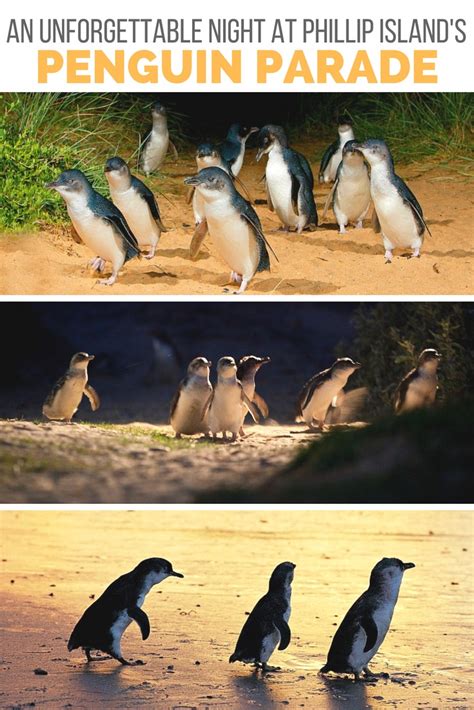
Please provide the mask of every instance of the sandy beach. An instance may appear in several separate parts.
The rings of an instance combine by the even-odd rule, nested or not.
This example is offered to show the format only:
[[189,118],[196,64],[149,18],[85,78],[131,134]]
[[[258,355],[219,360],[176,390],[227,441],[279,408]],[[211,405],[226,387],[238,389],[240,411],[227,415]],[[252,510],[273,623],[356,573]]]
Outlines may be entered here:
[[[399,166],[398,170],[420,202],[433,236],[426,235],[421,259],[405,259],[400,251],[391,266],[384,263],[381,237],[372,231],[369,219],[361,230],[350,229],[346,235],[339,235],[332,211],[321,224],[323,208],[330,187],[316,184],[315,195],[321,225],[316,232],[299,234],[279,232],[279,219],[264,203],[255,206],[266,235],[279,260],[272,259],[271,272],[257,274],[247,291],[250,296],[286,295],[429,294],[456,294],[462,297],[471,293],[474,267],[471,225],[473,212],[472,179],[462,164],[420,163]],[[86,247],[73,241],[70,229],[52,229],[47,226],[37,233],[0,235],[0,292],[6,294],[53,294],[101,296],[138,295],[220,295],[228,281],[229,269],[217,256],[210,237],[206,239],[196,262],[189,259],[189,246],[193,231],[194,219],[191,205],[186,204],[183,178],[195,172],[194,156],[187,152],[181,154],[177,162],[165,162],[163,178],[151,178],[148,182],[158,198],[163,220],[169,230],[162,237],[154,260],[134,259],[126,265],[117,283],[111,288],[99,285],[87,265],[92,255]],[[266,200],[264,184],[261,180],[265,165],[255,162],[255,150],[249,148],[240,177],[254,200]],[[307,156],[316,175],[324,145],[308,141],[294,146]]]
[[[12,709],[34,706],[49,708],[139,707],[146,705],[159,708],[261,708],[280,707],[360,710],[378,708],[427,708],[467,710],[473,706],[469,648],[472,637],[472,514],[467,512],[405,511],[155,511],[142,512],[2,511],[2,676],[1,707]],[[79,615],[114,577],[131,569],[141,559],[154,555],[166,557],[186,576],[181,580],[170,578],[152,590],[143,606],[151,621],[151,637],[144,643],[134,623],[124,635],[122,647],[125,657],[144,660],[146,666],[122,667],[112,660],[87,666],[79,650],[69,655],[65,644]],[[318,675],[337,624],[358,595],[366,588],[371,567],[383,556],[398,556],[417,565],[405,575],[390,632],[372,665],[374,671],[390,673],[390,679],[358,683],[348,679]],[[246,614],[265,591],[272,567],[287,558],[296,563],[291,615],[292,641],[286,652],[276,652],[272,660],[282,669],[263,678],[244,666],[227,664]],[[48,675],[34,675],[38,667]]]

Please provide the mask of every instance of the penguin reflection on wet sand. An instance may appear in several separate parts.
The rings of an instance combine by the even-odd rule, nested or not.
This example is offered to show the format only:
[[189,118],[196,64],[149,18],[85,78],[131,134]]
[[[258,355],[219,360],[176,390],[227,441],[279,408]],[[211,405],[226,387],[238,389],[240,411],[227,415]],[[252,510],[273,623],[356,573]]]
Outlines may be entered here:
[[147,615],[141,608],[148,593],[152,587],[170,576],[184,578],[182,574],[174,571],[170,562],[161,558],[150,558],[142,561],[130,572],[121,576],[112,583],[93,604],[88,607],[74,628],[68,643],[68,651],[81,647],[86,655],[87,661],[104,660],[103,656],[95,657],[90,654],[93,649],[104,652],[124,665],[142,665],[143,661],[128,661],[123,658],[121,648],[121,639],[124,632],[134,620],[140,628],[143,640],[147,639],[150,633],[150,623]]
[[237,378],[237,366],[233,357],[224,356],[217,362],[217,372],[218,380],[203,412],[203,420],[208,415],[208,428],[215,439],[220,432],[225,440],[229,431],[231,435],[231,441],[235,441],[241,430],[243,406],[247,408],[255,422],[259,422],[259,414],[255,405],[245,393],[242,383]]
[[[246,395],[258,408],[264,418],[267,418],[269,414],[269,408],[263,397],[256,392],[255,377],[261,366],[271,362],[270,357],[259,357],[252,355],[248,355],[241,358],[238,363],[237,372],[237,379],[242,383],[243,389]],[[248,412],[247,406],[243,405],[242,425],[240,431],[240,435],[244,436],[243,425]]]
[[121,211],[141,247],[150,247],[146,258],[150,259],[154,256],[162,232],[167,231],[162,222],[157,201],[151,190],[140,180],[132,175],[127,165],[123,159],[117,156],[107,160],[105,168],[105,174],[109,185],[110,193],[113,202]]
[[243,164],[245,153],[246,143],[250,135],[259,131],[258,127],[247,127],[236,123],[231,125],[225,139],[218,147],[221,158],[229,167],[232,176],[238,176]]
[[434,404],[438,387],[438,380],[437,371],[441,356],[435,349],[429,348],[423,350],[419,357],[417,367],[410,371],[402,380],[397,389],[395,397],[395,412],[399,414],[415,409],[430,406]]
[[342,151],[342,159],[338,168],[334,185],[327,198],[323,214],[324,219],[330,206],[332,206],[339,228],[340,235],[346,233],[345,227],[350,223],[354,224],[356,228],[362,228],[363,220],[369,209],[371,201],[370,182],[367,166],[362,153],[355,148],[355,141],[346,142]]
[[419,257],[426,230],[432,236],[424,218],[422,209],[416,198],[403,180],[395,173],[393,159],[389,149],[383,140],[370,139],[362,143],[355,143],[354,147],[362,152],[370,167],[370,188],[375,210],[375,231],[381,231],[385,254],[386,263],[391,263],[393,256],[393,249],[397,247],[406,248],[412,248],[412,257]]
[[341,393],[349,378],[361,365],[350,358],[346,357],[337,359],[331,367],[315,375],[306,382],[299,395],[296,421],[305,421],[310,428],[323,431],[327,413],[330,405],[337,406],[337,398]]
[[343,149],[347,142],[355,139],[352,122],[349,117],[342,117],[338,124],[338,139],[328,146],[324,153],[320,164],[319,175],[319,183],[326,183],[333,182],[336,178],[338,168],[342,159]]
[[176,159],[178,155],[176,148],[169,137],[166,108],[158,101],[153,105],[152,112],[152,128],[146,139],[142,150],[140,162],[140,167],[147,177],[158,169],[163,163],[169,148],[171,149]]
[[181,382],[171,404],[170,411],[170,423],[176,434],[176,438],[181,438],[181,434],[192,435],[201,433],[208,434],[209,430],[207,422],[206,406],[213,390],[209,377],[212,363],[204,357],[197,357],[192,360],[188,367],[186,376]]
[[314,180],[310,164],[302,154],[290,148],[285,131],[281,126],[271,125],[266,125],[259,131],[258,142],[259,147],[256,158],[258,162],[264,154],[268,155],[265,176],[267,195],[267,203],[270,210],[276,212],[285,230],[295,229],[299,234],[306,229],[313,231],[319,223],[313,193]]
[[85,393],[89,400],[92,411],[96,411],[100,405],[100,400],[96,391],[88,382],[88,365],[96,356],[83,352],[79,352],[72,356],[68,370],[56,383],[44,403],[42,411],[44,416],[52,420],[60,420],[70,423],[80,404]]
[[119,271],[126,262],[140,254],[137,240],[120,210],[110,201],[95,191],[85,175],[80,170],[66,170],[55,180],[45,186],[56,190],[65,200],[69,216],[78,235],[90,250],[98,256],[90,262],[90,266],[97,272],[104,272],[106,262],[110,262],[112,266],[112,275],[106,279],[102,279],[98,282],[105,285],[113,285],[117,278]]
[[201,225],[207,229],[220,256],[231,268],[231,281],[241,285],[236,293],[243,293],[256,272],[270,270],[270,262],[267,248],[268,244],[262,230],[260,221],[254,209],[237,191],[230,176],[223,170],[217,167],[210,167],[202,170],[196,175],[185,179],[185,184],[194,186],[203,198],[205,205],[205,221]]
[[355,680],[359,680],[362,671],[366,677],[375,677],[367,666],[382,644],[389,629],[404,573],[408,569],[416,567],[412,562],[405,563],[396,558],[383,558],[373,569],[371,573],[369,587],[359,598],[348,611],[336,632],[330,647],[326,664],[321,668],[320,673],[329,673],[354,674]]
[[287,648],[291,639],[289,620],[291,612],[291,586],[294,576],[295,563],[290,562],[283,562],[275,568],[270,578],[268,591],[257,603],[245,622],[238,639],[234,653],[229,658],[230,663],[237,661],[247,664],[253,664],[264,672],[270,670],[279,670],[275,668],[270,668],[267,664],[275,649],[282,650]]

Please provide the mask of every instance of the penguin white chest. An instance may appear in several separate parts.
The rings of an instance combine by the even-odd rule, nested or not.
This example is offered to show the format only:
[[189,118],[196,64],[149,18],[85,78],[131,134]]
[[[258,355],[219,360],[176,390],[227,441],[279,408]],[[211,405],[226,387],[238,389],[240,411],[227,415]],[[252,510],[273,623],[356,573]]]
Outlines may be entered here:
[[339,378],[330,378],[315,390],[309,401],[303,410],[303,415],[305,422],[309,425],[314,420],[320,422],[324,422],[329,407],[333,400],[339,393],[345,384]]
[[383,175],[379,176],[372,171],[371,182],[371,192],[383,236],[387,238],[393,246],[406,247],[411,247],[419,243],[421,238],[418,234],[417,227],[411,208],[405,203],[388,176]]
[[235,162],[233,163],[232,168],[232,173],[235,177],[236,176],[238,175],[242,167],[244,159],[245,149],[245,143],[242,142],[241,145],[239,154]]
[[259,252],[256,237],[248,223],[231,203],[230,198],[224,197],[217,200],[206,202],[205,211],[209,233],[222,259],[227,263],[231,270],[248,279],[252,278],[256,271],[259,261]]
[[267,187],[274,207],[277,214],[285,227],[295,228],[298,226],[298,216],[294,210],[292,200],[292,181],[290,172],[281,154],[272,150],[269,155],[266,170],[266,175]]
[[152,244],[156,244],[160,236],[161,232],[157,224],[153,218],[146,202],[136,191],[131,188],[124,192],[111,191],[111,195],[114,203],[124,215],[131,230],[140,245],[147,246]]
[[160,167],[164,160],[168,149],[169,139],[169,134],[167,129],[153,130],[147,143],[144,151],[143,160],[143,171],[148,174]]
[[337,170],[342,159],[342,147],[339,147],[337,151],[333,154],[325,171],[324,176],[324,182],[331,182],[335,180],[336,176]]
[[70,419],[77,410],[81,402],[83,396],[84,388],[87,382],[87,378],[80,376],[74,376],[68,378],[61,388],[56,394],[51,404],[44,406],[44,413],[51,418],[64,419]]
[[212,433],[215,434],[228,431],[234,434],[239,432],[242,419],[242,413],[241,392],[240,387],[236,384],[218,384],[215,389],[213,399],[209,413],[209,427]]
[[95,215],[87,205],[76,206],[72,204],[68,204],[67,209],[72,222],[77,232],[83,241],[90,250],[105,260],[113,263],[123,257],[124,251],[120,238],[110,224],[105,220]]
[[344,169],[340,175],[340,179],[337,187],[336,196],[334,202],[334,210],[336,217],[343,216],[349,221],[357,221],[365,216],[370,204],[370,184],[368,175],[364,166],[360,171],[355,172],[346,175]]
[[437,378],[438,377],[420,374],[413,382],[411,382],[407,390],[404,404],[402,408],[404,410],[409,410],[421,407],[427,404],[431,404],[435,401],[437,386]]
[[211,387],[195,387],[183,388],[180,394],[178,402],[171,418],[171,423],[174,430],[179,433],[190,435],[208,431],[207,424],[208,416],[202,417],[203,410],[211,391]]

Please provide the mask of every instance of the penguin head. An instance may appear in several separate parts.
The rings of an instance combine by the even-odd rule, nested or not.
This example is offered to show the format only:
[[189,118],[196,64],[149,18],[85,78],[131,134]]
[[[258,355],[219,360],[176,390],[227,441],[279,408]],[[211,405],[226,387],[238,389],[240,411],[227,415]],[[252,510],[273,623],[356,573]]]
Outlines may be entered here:
[[184,184],[195,186],[207,200],[212,200],[219,199],[223,193],[231,192],[235,189],[231,179],[225,171],[219,167],[210,167],[202,169],[199,173],[184,180]]
[[211,361],[207,360],[207,358],[199,356],[193,359],[190,363],[188,367],[188,375],[196,375],[200,377],[208,377],[212,363]]
[[277,565],[273,571],[269,583],[269,589],[273,591],[282,588],[291,586],[294,576],[294,570],[296,566],[294,563],[287,561]]
[[242,376],[249,372],[257,372],[261,366],[267,363],[271,362],[271,358],[267,356],[263,357],[259,357],[252,355],[247,355],[240,358],[238,365],[240,371]]
[[114,186],[123,183],[130,183],[131,174],[127,164],[121,157],[117,156],[107,159],[104,170],[108,183]]
[[361,364],[348,357],[344,357],[342,358],[338,358],[333,365],[332,368],[336,373],[339,373],[349,375],[361,367]]
[[244,126],[238,123],[233,123],[230,127],[227,134],[227,139],[236,139],[242,142],[245,142],[251,134],[259,131],[258,127],[252,127]]
[[56,180],[45,185],[48,189],[54,189],[58,192],[65,198],[82,193],[87,193],[92,190],[92,186],[82,171],[76,169],[63,171]]
[[422,351],[419,356],[418,362],[418,366],[428,371],[436,371],[439,363],[442,357],[438,351],[433,348],[427,348]]
[[95,356],[84,352],[80,352],[73,355],[70,362],[70,368],[83,368],[87,367],[88,363],[93,360]]
[[393,158],[387,145],[383,140],[377,139],[369,139],[363,142],[358,142],[356,141],[353,147],[361,152],[369,164],[373,167],[379,164],[386,164],[393,169]]
[[155,102],[152,107],[152,116],[155,120],[155,118],[166,117],[166,109],[159,101],[155,101]]
[[133,571],[139,577],[147,578],[147,581],[152,584],[156,584],[170,576],[174,576],[182,579],[184,575],[173,570],[172,564],[168,560],[161,558],[155,557],[142,560]]
[[342,152],[342,156],[344,161],[350,164],[355,164],[363,161],[364,157],[361,151],[356,147],[358,143],[354,140],[348,140],[344,145]]
[[217,370],[218,376],[225,378],[232,377],[234,376],[237,370],[237,366],[234,358],[230,356],[225,356],[220,358],[217,364]]
[[208,167],[219,165],[221,158],[218,148],[214,145],[210,143],[203,143],[197,146],[196,155],[196,162],[199,170]]
[[353,122],[351,118],[346,114],[345,114],[339,118],[338,123],[338,132],[341,137],[345,134],[351,131],[353,127]]
[[407,570],[415,567],[415,564],[410,562],[405,563],[397,558],[384,558],[378,562],[372,570],[370,578],[370,586],[383,587],[389,590],[394,589],[398,590],[400,584],[404,573]]
[[257,163],[264,154],[268,154],[275,144],[284,147],[288,147],[288,140],[284,129],[280,126],[269,124],[260,129],[258,137],[258,149],[256,157]]

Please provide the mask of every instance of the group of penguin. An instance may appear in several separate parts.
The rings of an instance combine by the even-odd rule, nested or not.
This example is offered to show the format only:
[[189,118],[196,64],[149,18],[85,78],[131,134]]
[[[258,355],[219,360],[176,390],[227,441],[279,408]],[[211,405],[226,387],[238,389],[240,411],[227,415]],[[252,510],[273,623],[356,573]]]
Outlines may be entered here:
[[[270,124],[260,128],[232,124],[222,144],[202,143],[196,151],[197,173],[183,180],[189,186],[188,199],[193,205],[195,229],[190,245],[190,259],[196,259],[206,234],[210,235],[215,249],[231,271],[230,281],[239,286],[237,293],[243,293],[256,273],[270,269],[269,249],[276,256],[266,238],[248,192],[238,176],[243,164],[247,139],[257,132],[257,162],[264,154],[268,157],[264,176],[268,208],[277,214],[285,231],[315,230],[319,224],[314,194],[314,178],[310,164],[304,155],[290,147],[283,127]],[[323,219],[332,205],[340,233],[345,233],[348,223],[361,227],[373,201],[372,223],[376,232],[381,231],[386,261],[391,262],[395,247],[411,248],[413,256],[419,256],[425,230],[429,232],[419,203],[404,181],[395,173],[393,159],[385,141],[372,139],[356,142],[351,120],[345,117],[339,121],[337,140],[326,149],[320,165],[319,178],[321,183],[334,183],[325,204]],[[146,258],[153,258],[164,227],[156,198],[144,182],[132,174],[125,161],[117,156],[107,160],[105,167],[111,201],[98,193],[81,170],[67,170],[46,186],[57,191],[65,200],[69,216],[78,235],[96,256],[89,262],[93,270],[102,274],[108,261],[113,269],[110,276],[99,281],[112,286],[124,264],[147,248]],[[165,107],[157,101],[152,110],[153,126],[141,152],[140,169],[148,176],[160,167],[169,149],[177,150],[170,141]],[[243,197],[238,188],[250,199]]]
[[[119,577],[85,611],[73,630],[68,643],[68,650],[83,648],[88,661],[101,660],[106,657],[91,655],[93,650],[105,653],[125,665],[142,665],[143,661],[127,661],[121,653],[121,637],[133,620],[138,624],[144,641],[150,635],[150,623],[147,615],[141,608],[149,590],[169,576],[183,578],[182,574],[174,571],[170,562],[161,558],[149,558],[141,562],[130,572]],[[415,566],[412,562],[405,563],[397,558],[383,558],[372,569],[368,588],[350,608],[334,635],[325,665],[320,669],[321,673],[353,674],[356,681],[362,674],[369,679],[377,676],[370,671],[368,664],[378,651],[389,629],[404,573]],[[239,661],[245,664],[251,664],[264,672],[277,669],[267,665],[275,649],[284,650],[289,646],[291,638],[289,622],[291,611],[291,595],[295,564],[287,561],[277,565],[270,576],[268,592],[258,601],[244,624],[229,662]]]
[[[170,423],[177,437],[202,434],[215,439],[220,433],[225,440],[229,433],[232,441],[244,435],[243,424],[248,413],[256,422],[269,416],[269,409],[264,399],[256,390],[255,377],[262,365],[269,363],[271,358],[248,355],[241,358],[237,364],[232,356],[221,357],[217,364],[217,381],[213,387],[210,380],[211,363],[207,358],[200,356],[193,359],[188,366],[185,378],[181,381],[173,398],[170,410]],[[331,367],[316,374],[307,381],[299,394],[296,421],[304,421],[311,430],[323,431],[330,408],[340,407],[346,395],[344,390],[349,378],[362,365],[348,357],[337,358]],[[85,393],[94,412],[100,405],[99,396],[88,380],[88,365],[95,357],[80,351],[72,357],[68,370],[56,383],[44,402],[43,413],[48,419],[70,422],[80,404]],[[435,401],[438,385],[437,369],[442,355],[434,348],[425,348],[418,357],[418,364],[402,380],[397,389],[395,399],[395,412],[399,414],[411,410],[432,405]]]

